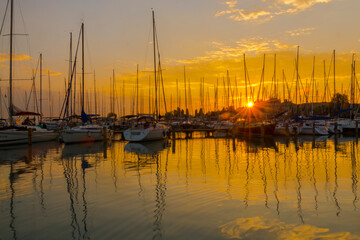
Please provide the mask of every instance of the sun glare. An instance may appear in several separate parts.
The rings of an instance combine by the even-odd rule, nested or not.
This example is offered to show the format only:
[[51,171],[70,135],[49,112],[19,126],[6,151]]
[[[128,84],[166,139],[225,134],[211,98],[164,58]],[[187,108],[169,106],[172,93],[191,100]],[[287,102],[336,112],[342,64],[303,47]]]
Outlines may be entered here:
[[254,105],[254,103],[252,102],[248,102],[247,105],[248,108],[252,108]]

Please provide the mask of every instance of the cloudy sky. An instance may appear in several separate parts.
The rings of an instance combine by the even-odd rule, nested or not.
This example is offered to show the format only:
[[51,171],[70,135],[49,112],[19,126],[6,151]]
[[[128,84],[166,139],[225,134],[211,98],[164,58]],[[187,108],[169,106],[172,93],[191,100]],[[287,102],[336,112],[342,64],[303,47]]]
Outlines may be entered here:
[[[300,45],[300,74],[304,82],[311,76],[313,56],[316,57],[316,74],[318,91],[322,92],[323,63],[325,59],[328,75],[332,74],[329,70],[332,50],[336,48],[337,74],[340,82],[337,86],[347,89],[350,72],[351,53],[357,53],[360,49],[360,29],[356,15],[360,7],[360,1],[355,0],[182,0],[62,0],[15,0],[15,33],[28,35],[18,35],[15,40],[16,64],[15,78],[31,78],[32,69],[36,68],[38,55],[43,54],[45,72],[50,71],[52,87],[52,91],[64,93],[64,79],[68,76],[69,33],[73,32],[75,46],[81,23],[85,22],[86,44],[86,77],[89,84],[88,92],[93,90],[91,73],[95,70],[98,91],[104,93],[106,101],[113,69],[115,69],[117,86],[122,86],[122,81],[125,81],[127,105],[130,105],[134,91],[135,66],[139,63],[140,75],[141,93],[145,100],[147,95],[149,72],[152,66],[151,9],[155,10],[156,22],[168,101],[176,96],[176,78],[183,80],[183,66],[188,69],[187,74],[192,86],[193,104],[196,105],[200,86],[200,78],[205,77],[206,91],[213,100],[215,79],[224,77],[228,69],[232,80],[237,76],[238,86],[244,85],[243,54],[247,54],[249,75],[252,84],[259,82],[262,66],[262,56],[267,53],[265,81],[271,82],[273,67],[273,53],[278,54],[278,79],[283,68],[287,79],[292,79],[296,54],[296,46]],[[2,36],[0,44],[0,77],[4,80],[8,79],[8,36]],[[15,85],[18,105],[24,105],[24,89],[29,91],[30,81],[17,81]],[[9,34],[9,14],[5,19],[2,35]],[[1,0],[0,5],[1,20],[5,12],[7,0]],[[8,83],[3,81],[0,86],[6,90]],[[180,85],[180,91],[185,90]]]

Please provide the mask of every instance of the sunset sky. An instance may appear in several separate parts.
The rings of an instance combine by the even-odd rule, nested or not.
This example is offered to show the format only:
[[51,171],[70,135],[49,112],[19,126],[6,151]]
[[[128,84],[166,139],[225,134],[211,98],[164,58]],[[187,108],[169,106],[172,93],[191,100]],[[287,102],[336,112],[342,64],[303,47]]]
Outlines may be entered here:
[[[262,66],[263,53],[267,54],[265,82],[270,82],[273,75],[273,53],[278,54],[277,78],[282,82],[282,68],[290,85],[293,78],[297,44],[300,46],[300,75],[303,83],[311,77],[313,56],[316,56],[315,76],[318,87],[319,95],[323,95],[323,61],[326,60],[326,73],[333,74],[329,69],[332,51],[336,49],[337,73],[339,91],[348,92],[350,74],[351,54],[360,52],[360,30],[356,17],[360,8],[360,1],[356,0],[232,0],[228,1],[216,0],[142,0],[122,1],[108,0],[101,1],[91,0],[62,1],[48,0],[15,0],[15,33],[29,36],[16,36],[15,45],[16,59],[15,78],[30,78],[39,54],[43,54],[45,75],[50,70],[54,109],[57,113],[59,94],[62,102],[64,91],[64,79],[68,77],[69,33],[73,31],[73,43],[75,47],[82,20],[85,24],[86,44],[86,67],[88,87],[86,91],[93,91],[92,74],[95,69],[98,92],[104,93],[104,101],[107,102],[112,70],[115,69],[117,86],[121,87],[124,79],[126,88],[127,111],[130,111],[136,73],[136,65],[139,64],[142,100],[145,104],[148,94],[148,80],[152,66],[151,8],[155,10],[156,22],[163,67],[167,101],[173,100],[172,107],[176,105],[176,78],[179,79],[181,95],[184,90],[183,85],[183,66],[187,68],[187,77],[191,81],[193,108],[197,108],[199,101],[200,78],[205,77],[205,94],[209,93],[211,107],[214,96],[214,85],[219,77],[219,105],[221,105],[222,79],[228,69],[233,83],[236,74],[239,89],[243,89],[244,81],[243,54],[247,54],[249,77],[252,84],[259,82]],[[0,77],[8,80],[8,36],[2,36],[0,43]],[[24,90],[29,92],[31,83],[27,81],[15,82],[16,105],[24,107]],[[2,35],[9,33],[9,19],[7,15]],[[7,1],[3,0],[0,4],[1,19],[3,18]],[[4,81],[1,85],[2,89],[8,88],[8,82]],[[47,77],[43,89],[48,90]],[[146,105],[143,110],[148,111]]]

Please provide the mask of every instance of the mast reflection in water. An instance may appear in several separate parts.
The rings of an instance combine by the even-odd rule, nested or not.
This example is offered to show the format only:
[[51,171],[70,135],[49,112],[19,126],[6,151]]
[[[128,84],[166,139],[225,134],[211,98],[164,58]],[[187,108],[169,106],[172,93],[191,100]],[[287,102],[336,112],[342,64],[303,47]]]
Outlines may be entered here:
[[109,145],[98,143],[87,145],[62,145],[57,142],[30,146],[23,146],[0,150],[0,195],[1,223],[0,239],[233,239],[255,239],[333,238],[360,239],[358,186],[360,169],[359,164],[360,147],[354,138],[315,138],[311,137],[292,139],[281,138],[267,139],[190,139],[142,143],[115,142]]

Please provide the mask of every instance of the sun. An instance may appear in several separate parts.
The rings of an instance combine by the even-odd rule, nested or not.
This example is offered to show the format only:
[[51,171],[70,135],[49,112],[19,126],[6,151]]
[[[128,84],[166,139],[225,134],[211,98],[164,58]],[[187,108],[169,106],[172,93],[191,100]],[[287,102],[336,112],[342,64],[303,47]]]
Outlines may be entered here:
[[254,105],[254,103],[252,102],[248,102],[247,105],[248,108],[252,108]]

